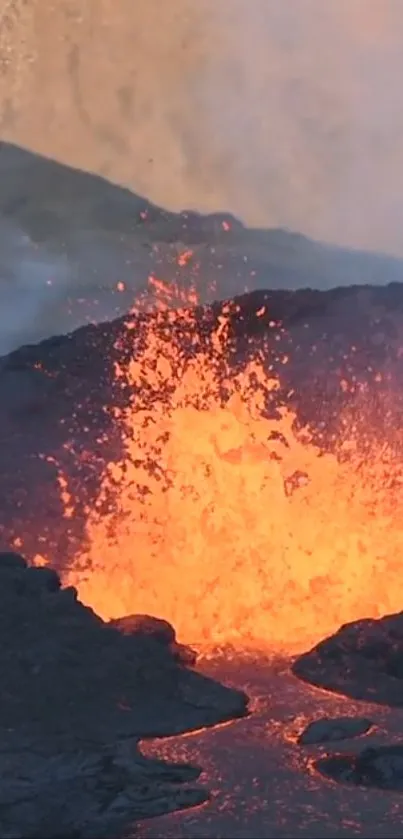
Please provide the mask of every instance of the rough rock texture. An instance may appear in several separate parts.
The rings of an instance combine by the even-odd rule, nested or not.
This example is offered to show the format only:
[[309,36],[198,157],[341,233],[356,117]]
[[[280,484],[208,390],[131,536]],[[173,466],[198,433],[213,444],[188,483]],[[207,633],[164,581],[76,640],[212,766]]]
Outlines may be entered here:
[[318,686],[359,699],[395,706],[403,706],[403,612],[378,619],[363,619],[344,625],[332,636],[320,642],[310,651],[298,657],[293,666],[293,672],[302,679]]
[[166,647],[177,661],[183,664],[195,664],[197,657],[197,652],[187,645],[178,643],[174,629],[168,621],[147,615],[141,615],[137,614],[119,618],[109,621],[109,626],[115,628],[125,635],[135,635],[139,632],[147,636],[151,636],[155,641]]
[[403,791],[403,745],[398,743],[391,745],[367,747],[358,754],[348,755],[349,754],[327,756],[316,761],[314,766],[320,773],[341,783],[346,783],[369,787],[373,787],[385,790]]
[[308,724],[298,738],[298,744],[306,746],[358,737],[368,732],[372,725],[371,721],[367,718],[353,717],[341,717],[329,718],[325,717],[321,719],[315,720]]
[[133,820],[200,803],[208,797],[207,789],[177,786],[197,778],[200,770],[188,765],[173,766],[141,757],[135,745],[140,737],[167,735],[214,724],[247,713],[247,699],[243,693],[229,689],[178,664],[170,649],[175,642],[175,631],[167,623],[143,616],[129,618],[130,632],[120,632],[119,623],[107,624],[77,601],[75,589],[61,587],[53,569],[27,567],[21,556],[4,552],[0,557],[0,667],[2,688],[0,694],[0,837],[83,837],[114,836]]

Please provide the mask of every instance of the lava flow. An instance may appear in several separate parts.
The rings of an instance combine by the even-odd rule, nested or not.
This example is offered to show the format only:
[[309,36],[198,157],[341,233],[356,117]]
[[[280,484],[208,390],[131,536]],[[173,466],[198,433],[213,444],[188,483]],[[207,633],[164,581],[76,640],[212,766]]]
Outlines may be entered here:
[[125,343],[132,340],[135,348],[130,361],[116,368],[117,381],[131,386],[131,406],[114,410],[124,439],[124,458],[106,468],[98,501],[88,513],[87,528],[88,543],[71,567],[66,581],[78,587],[80,598],[106,619],[137,612],[152,614],[169,620],[185,642],[297,652],[348,621],[402,609],[403,599],[401,560],[403,553],[403,504],[399,481],[391,480],[395,467],[384,444],[364,464],[351,439],[342,440],[338,449],[348,451],[347,459],[319,450],[305,432],[295,430],[295,413],[285,404],[272,411],[279,386],[264,355],[254,354],[242,368],[231,365],[227,351],[228,321],[225,311],[209,338],[201,339],[194,312],[187,310],[167,311],[163,309],[151,320],[145,336],[129,325]]

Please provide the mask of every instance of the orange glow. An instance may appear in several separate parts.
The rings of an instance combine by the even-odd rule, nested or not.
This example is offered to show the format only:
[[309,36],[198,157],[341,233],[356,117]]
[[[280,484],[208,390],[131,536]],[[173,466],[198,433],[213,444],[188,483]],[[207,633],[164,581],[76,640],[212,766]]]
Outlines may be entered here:
[[193,255],[193,251],[190,249],[188,249],[179,254],[177,260],[179,266],[182,267],[186,267],[192,259]]
[[[253,357],[242,372],[231,371],[226,361],[229,305],[207,345],[201,345],[195,312],[183,309],[170,311],[163,305],[149,324],[147,334],[139,336],[131,323],[123,340],[141,344],[127,367],[116,367],[116,380],[131,382],[132,406],[114,413],[124,438],[125,454],[122,463],[110,463],[104,476],[100,495],[87,520],[88,545],[77,557],[64,582],[77,586],[81,599],[106,619],[138,612],[159,616],[172,622],[182,640],[195,644],[233,644],[240,649],[253,648],[298,652],[347,621],[403,608],[403,500],[395,465],[387,446],[380,446],[364,464],[352,438],[339,443],[345,459],[318,451],[305,428],[302,435],[293,430],[294,412],[285,404],[276,420],[263,414],[264,403],[276,396],[279,383],[264,370],[262,358]],[[196,352],[184,355],[177,334]],[[72,505],[62,481],[68,516]],[[164,283],[152,281],[165,294]]]

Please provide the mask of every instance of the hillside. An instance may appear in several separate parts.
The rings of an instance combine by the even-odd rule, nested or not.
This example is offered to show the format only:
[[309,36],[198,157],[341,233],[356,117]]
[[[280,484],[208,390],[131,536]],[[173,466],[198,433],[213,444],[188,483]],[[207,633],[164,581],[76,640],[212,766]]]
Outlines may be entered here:
[[3,141],[0,146],[0,310],[1,314],[0,353],[5,353],[25,343],[37,341],[56,333],[67,332],[89,321],[98,322],[124,314],[141,294],[153,307],[156,290],[147,281],[151,273],[166,284],[171,305],[175,304],[192,284],[201,303],[255,289],[327,288],[367,283],[375,285],[403,280],[403,262],[395,258],[326,246],[285,230],[249,228],[226,212],[206,216],[190,211],[173,213],[101,177],[71,168]]

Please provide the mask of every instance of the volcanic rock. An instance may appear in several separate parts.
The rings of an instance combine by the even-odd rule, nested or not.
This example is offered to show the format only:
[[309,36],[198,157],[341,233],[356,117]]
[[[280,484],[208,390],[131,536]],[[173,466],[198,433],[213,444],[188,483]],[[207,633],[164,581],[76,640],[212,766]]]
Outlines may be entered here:
[[360,754],[327,756],[318,760],[313,764],[318,772],[341,783],[348,783],[368,787],[373,787],[386,790],[403,790],[403,744],[397,744],[365,748]]
[[125,633],[103,621],[61,587],[59,577],[53,569],[28,567],[19,554],[0,553],[0,665],[2,688],[0,695],[0,835],[34,837],[114,835],[132,820],[200,803],[208,797],[207,789],[177,786],[195,779],[201,770],[187,765],[173,766],[141,757],[135,746],[140,737],[176,734],[244,715],[247,711],[247,698],[243,693],[225,687],[178,664],[170,648],[176,633],[167,623],[142,616],[129,618],[130,631]]
[[344,625],[333,635],[323,640],[308,652],[298,657],[293,665],[293,673],[304,681],[350,697],[393,706],[403,706],[403,612],[377,619],[363,619]]
[[168,621],[150,616],[137,614],[123,617],[109,621],[109,626],[116,628],[125,635],[132,635],[141,632],[150,636],[164,645],[168,647],[176,641],[176,634],[174,629]]
[[360,736],[368,732],[372,725],[371,721],[366,718],[340,716],[342,717],[331,718],[325,717],[321,719],[315,720],[308,724],[298,738],[298,744],[306,746],[352,738]]
[[197,653],[189,646],[177,642],[175,630],[169,622],[165,620],[147,615],[141,615],[137,614],[123,617],[109,621],[108,625],[117,629],[125,635],[134,635],[139,632],[149,635],[164,646],[167,647],[175,659],[183,664],[191,665],[195,663],[197,658]]
[[4,551],[0,553],[0,572],[4,573],[7,570],[13,571],[25,569],[27,568],[27,563],[24,557],[17,553],[12,551]]

